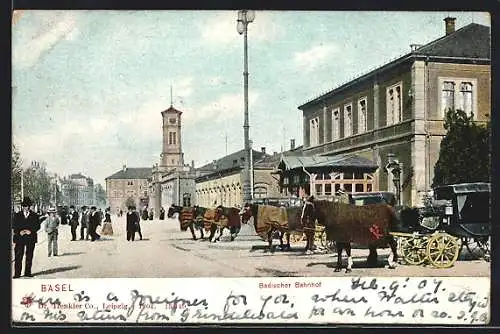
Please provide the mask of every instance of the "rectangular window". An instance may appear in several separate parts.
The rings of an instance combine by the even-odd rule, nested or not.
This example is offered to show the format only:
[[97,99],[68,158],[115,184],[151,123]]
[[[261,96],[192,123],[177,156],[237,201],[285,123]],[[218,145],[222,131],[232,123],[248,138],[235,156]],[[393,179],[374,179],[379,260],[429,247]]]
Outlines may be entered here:
[[348,137],[352,135],[352,104],[349,104],[344,106],[344,137]]
[[473,94],[472,87],[472,83],[468,82],[462,82],[460,85],[460,94],[459,109],[463,110],[466,114],[470,116],[472,112],[472,92]]
[[321,184],[316,184],[315,187],[316,195],[323,195],[323,185]]
[[399,123],[402,119],[402,82],[387,88],[386,95],[386,112],[387,116],[386,123],[387,126]]
[[363,184],[356,184],[355,187],[355,191],[358,192],[362,192],[364,191],[363,186]]
[[332,113],[332,140],[334,141],[339,139],[340,137],[340,110],[339,108],[335,108]]
[[288,185],[288,177],[284,177],[283,180],[283,185]]
[[324,187],[325,185],[324,194],[327,195],[331,195],[332,193],[332,185],[330,184],[325,184]]
[[358,104],[358,133],[362,133],[366,132],[367,128],[367,101],[366,97],[359,99]]
[[449,109],[454,110],[454,104],[455,83],[452,81],[444,81],[442,84],[442,100],[441,102],[443,113],[445,116]]
[[319,145],[319,118],[317,117],[315,118],[310,120],[310,146],[315,146]]
[[344,187],[345,191],[351,193],[352,191],[352,184],[344,184]]
[[169,145],[176,145],[176,133],[174,132],[169,132]]

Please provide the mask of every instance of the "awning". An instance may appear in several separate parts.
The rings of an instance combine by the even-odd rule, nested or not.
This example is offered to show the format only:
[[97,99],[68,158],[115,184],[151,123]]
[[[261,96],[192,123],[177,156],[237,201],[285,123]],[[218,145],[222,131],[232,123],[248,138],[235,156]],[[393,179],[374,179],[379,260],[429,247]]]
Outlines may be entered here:
[[323,167],[344,168],[350,168],[371,169],[376,170],[379,166],[369,159],[355,155],[323,156],[319,155],[307,156],[287,155],[283,154],[281,158],[280,165],[282,165],[288,170],[305,167],[306,168],[319,168]]

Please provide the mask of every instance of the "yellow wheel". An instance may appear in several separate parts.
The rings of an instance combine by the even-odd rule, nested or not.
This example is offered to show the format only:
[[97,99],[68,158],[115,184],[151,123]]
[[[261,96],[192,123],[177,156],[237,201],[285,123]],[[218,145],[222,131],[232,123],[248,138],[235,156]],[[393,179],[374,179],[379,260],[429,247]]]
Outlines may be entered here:
[[299,243],[305,240],[305,236],[303,232],[302,232],[292,231],[294,232],[290,232],[290,242],[295,244],[298,243]]
[[402,255],[406,263],[413,265],[419,265],[425,262],[427,256],[426,254],[428,241],[426,237],[413,237],[409,238],[401,238],[401,249]]
[[434,266],[438,268],[448,268],[454,265],[458,257],[461,246],[459,244],[458,239],[446,233],[434,233],[429,239],[427,246],[427,257]]

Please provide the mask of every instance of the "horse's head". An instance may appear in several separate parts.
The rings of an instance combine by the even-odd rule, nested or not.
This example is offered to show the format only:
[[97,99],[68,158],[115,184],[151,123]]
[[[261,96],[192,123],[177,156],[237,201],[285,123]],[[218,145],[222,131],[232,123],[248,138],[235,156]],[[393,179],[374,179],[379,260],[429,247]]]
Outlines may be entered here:
[[248,222],[253,215],[251,204],[247,203],[243,206],[242,210],[239,213],[241,217],[241,222],[244,224],[248,223]]
[[222,205],[220,205],[216,207],[215,210],[214,218],[216,221],[220,220],[220,218],[224,215],[224,211]]
[[310,198],[304,202],[302,209],[301,219],[301,223],[304,224],[307,220],[311,221],[315,221],[318,217],[316,207],[316,205],[313,198]]
[[173,218],[172,217],[175,213],[179,213],[180,211],[180,207],[173,204],[169,207],[167,214],[168,219],[169,218]]

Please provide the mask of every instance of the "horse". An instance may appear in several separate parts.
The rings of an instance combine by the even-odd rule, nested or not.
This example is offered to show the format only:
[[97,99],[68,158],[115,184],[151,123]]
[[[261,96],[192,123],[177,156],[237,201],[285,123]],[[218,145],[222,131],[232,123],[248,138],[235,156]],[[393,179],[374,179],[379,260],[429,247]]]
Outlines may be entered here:
[[214,223],[212,226],[211,233],[212,236],[212,229],[215,234],[214,224],[215,228],[219,227],[219,236],[214,240],[219,242],[221,237],[225,228],[229,229],[231,236],[231,241],[233,241],[239,232],[241,227],[240,210],[236,208],[232,207],[224,207],[220,205],[215,208]]
[[[276,232],[279,233],[280,247],[283,251],[291,249],[290,244],[290,231],[298,230],[300,226],[300,207],[279,207],[267,205],[246,204],[240,213],[242,222],[246,225],[252,216],[254,220],[254,226],[257,234],[268,241],[269,246],[268,250],[272,250],[272,244],[273,236]],[[282,238],[286,237],[287,242],[285,245]]]
[[[194,232],[195,220],[195,207],[184,207],[173,204],[169,208],[167,213],[167,217],[171,219],[176,212],[179,218],[180,226],[181,231],[185,231],[189,228],[192,235],[193,240],[197,240],[196,236]],[[203,229],[196,228],[199,229],[201,235],[201,239],[204,239]]]
[[309,219],[313,221],[317,219],[319,224],[325,226],[325,230],[327,234],[327,239],[335,241],[337,252],[337,264],[334,272],[339,272],[342,267],[342,250],[346,250],[348,258],[346,273],[352,272],[351,241],[361,245],[368,245],[370,252],[367,260],[368,264],[376,264],[377,260],[377,253],[375,249],[389,245],[392,253],[389,257],[388,262],[388,268],[394,269],[398,258],[397,249],[397,243],[395,239],[389,232],[393,231],[398,221],[395,215],[393,208],[386,204],[373,204],[361,206],[356,206],[351,204],[335,203],[328,201],[315,200],[312,204],[307,202],[303,206],[302,220]]

